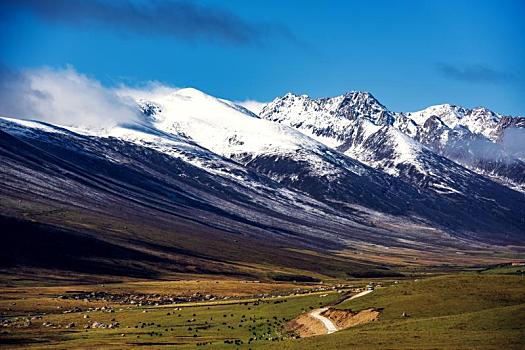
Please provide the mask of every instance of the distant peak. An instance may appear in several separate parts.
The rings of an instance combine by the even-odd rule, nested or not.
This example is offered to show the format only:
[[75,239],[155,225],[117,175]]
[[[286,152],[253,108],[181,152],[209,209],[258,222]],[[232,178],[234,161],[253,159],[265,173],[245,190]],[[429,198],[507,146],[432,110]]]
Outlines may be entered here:
[[291,92],[287,92],[283,97],[283,98],[288,99],[293,98],[291,99],[299,98],[303,98],[308,99],[309,97],[309,96],[305,94],[299,95]]
[[376,98],[370,92],[366,91],[350,91],[345,93],[341,96],[359,97],[366,98]]
[[469,110],[460,106],[452,104],[445,103],[443,104],[438,104],[429,106],[417,112],[412,112],[409,114],[418,113],[427,113],[440,116],[441,117],[447,114],[452,114],[458,117],[462,117]]
[[193,97],[201,97],[208,96],[208,95],[201,91],[195,88],[189,87],[187,88],[183,88],[176,91],[176,94],[184,96]]
[[374,103],[378,103],[381,104],[379,102],[372,93],[365,91],[349,91],[341,96],[345,99],[349,99],[353,101],[369,101]]
[[456,110],[462,108],[458,106],[453,104],[443,103],[444,104],[440,104],[432,105],[424,109],[441,110],[448,110],[446,111],[452,110]]
[[422,111],[430,111],[457,112],[461,114],[468,114],[472,113],[481,114],[495,115],[496,113],[489,109],[483,106],[479,106],[471,109],[464,107],[458,105],[445,103],[446,104],[431,105]]
[[342,98],[344,99],[359,100],[369,100],[378,101],[373,95],[373,94],[367,91],[350,91],[340,95],[327,97],[313,98],[306,94],[301,94],[301,95],[291,92],[289,92],[282,96],[276,98],[276,100],[299,99],[303,99],[315,101],[318,101]]
[[495,114],[495,112],[494,112],[488,108],[487,108],[483,106],[479,106],[472,109],[473,112],[477,112],[489,114]]

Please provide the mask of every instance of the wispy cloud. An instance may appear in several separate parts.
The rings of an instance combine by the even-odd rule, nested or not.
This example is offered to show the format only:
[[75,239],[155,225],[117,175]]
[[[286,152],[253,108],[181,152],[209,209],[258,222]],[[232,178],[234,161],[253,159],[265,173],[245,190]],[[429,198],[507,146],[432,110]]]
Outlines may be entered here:
[[[78,127],[87,127],[95,129],[109,128],[121,124],[140,122],[142,118],[137,104],[138,100],[154,100],[160,96],[165,96],[177,92],[180,88],[166,85],[156,81],[150,81],[139,85],[129,86],[122,84],[112,87],[105,86],[97,80],[80,73],[71,66],[63,68],[51,68],[47,67],[19,70],[10,69],[0,63],[0,115],[15,118],[43,121],[58,125]],[[246,100],[236,103],[257,114],[266,103],[251,100]]]
[[94,0],[2,0],[0,7],[0,12],[7,13],[18,10],[26,10],[47,21],[61,23],[74,26],[87,26],[98,25],[116,31],[149,35],[161,35],[189,40],[204,39],[215,41],[221,41],[240,45],[264,43],[270,37],[280,37],[286,40],[294,40],[293,34],[283,25],[268,23],[254,23],[247,21],[224,9],[196,4],[192,2],[172,0],[157,0],[142,2],[130,0],[118,0],[112,1]]
[[243,101],[235,101],[235,103],[247,109],[257,115],[260,113],[264,106],[266,106],[267,102],[262,102],[254,100],[245,100]]
[[117,124],[137,120],[139,116],[139,112],[134,101],[120,96],[112,89],[103,86],[99,82],[79,73],[73,68],[58,69],[44,68],[16,71],[0,66],[0,114],[7,116],[25,119],[34,119],[67,126],[99,128],[111,127]]
[[506,150],[512,155],[517,158],[521,159],[525,159],[525,128],[513,127],[506,129],[502,138],[501,143]]
[[447,78],[465,82],[478,83],[487,83],[498,84],[511,82],[517,78],[513,74],[497,70],[487,66],[479,64],[472,65],[455,65],[447,63],[438,63],[437,68],[440,73]]

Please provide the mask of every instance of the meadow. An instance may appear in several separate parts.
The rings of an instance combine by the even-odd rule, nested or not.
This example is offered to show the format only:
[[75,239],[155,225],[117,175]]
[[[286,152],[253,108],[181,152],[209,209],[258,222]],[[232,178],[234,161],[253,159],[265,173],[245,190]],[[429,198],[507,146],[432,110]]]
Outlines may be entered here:
[[[356,287],[363,288],[370,280],[333,281],[321,284],[307,284],[228,280],[200,280],[165,282],[138,282],[109,285],[91,285],[35,287],[7,286],[1,288],[0,308],[4,323],[7,318],[11,323],[1,329],[0,342],[5,349],[83,349],[87,348],[116,349],[135,347],[151,349],[330,349],[353,348],[357,349],[443,349],[519,349],[525,346],[525,277],[520,274],[501,274],[495,269],[491,271],[461,273],[422,278],[373,280],[382,285],[369,294],[358,299],[344,300],[345,296],[352,295]],[[298,339],[285,331],[285,325],[295,317],[321,306],[331,306],[337,309],[357,311],[372,308],[380,311],[379,320],[326,335]],[[201,296],[199,300],[155,305],[155,300],[175,295],[191,299]],[[81,292],[88,293],[106,291],[102,298],[78,299],[63,297]],[[110,295],[132,295],[145,302],[131,304],[120,299],[110,299]]]

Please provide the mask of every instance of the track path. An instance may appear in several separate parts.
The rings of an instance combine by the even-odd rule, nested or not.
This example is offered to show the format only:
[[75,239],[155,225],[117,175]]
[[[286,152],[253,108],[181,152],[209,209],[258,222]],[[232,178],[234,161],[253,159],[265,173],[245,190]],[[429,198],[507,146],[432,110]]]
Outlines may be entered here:
[[[326,329],[326,334],[330,334],[336,332],[338,329],[334,323],[328,318],[320,314],[322,313],[329,309],[329,307],[324,307],[322,308],[316,309],[310,312],[309,315],[323,324]],[[374,290],[366,290],[364,291],[354,295],[347,299],[345,300],[352,300],[363,296],[368,294],[372,292]]]
[[310,312],[309,315],[322,323],[326,329],[326,334],[330,334],[335,332],[338,330],[335,324],[328,318],[319,314],[329,309],[329,307],[325,307],[323,308],[316,309]]

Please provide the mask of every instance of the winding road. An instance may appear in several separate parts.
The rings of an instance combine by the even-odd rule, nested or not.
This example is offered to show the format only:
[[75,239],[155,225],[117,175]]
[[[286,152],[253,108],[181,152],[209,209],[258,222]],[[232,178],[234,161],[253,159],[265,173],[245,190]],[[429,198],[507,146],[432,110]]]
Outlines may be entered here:
[[323,324],[326,329],[326,333],[329,334],[336,332],[338,330],[335,324],[328,318],[319,314],[329,309],[329,307],[325,307],[323,308],[315,309],[309,313],[310,316],[318,320]]
[[[328,318],[320,314],[322,313],[329,309],[329,307],[324,307],[322,308],[316,309],[310,312],[309,315],[322,323],[326,329],[326,334],[330,334],[336,332],[338,329],[336,325]],[[347,299],[345,300],[352,300],[363,296],[368,294],[372,292],[374,290],[366,290],[364,291],[354,295]]]

